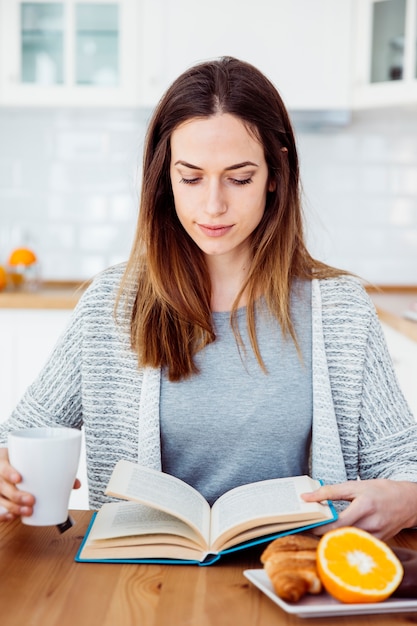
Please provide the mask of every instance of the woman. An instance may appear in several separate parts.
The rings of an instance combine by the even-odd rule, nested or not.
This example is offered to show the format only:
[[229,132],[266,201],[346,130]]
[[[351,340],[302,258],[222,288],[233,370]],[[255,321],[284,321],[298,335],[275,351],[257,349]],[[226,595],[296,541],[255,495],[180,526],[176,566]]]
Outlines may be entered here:
[[[103,493],[115,462],[121,457],[168,471],[193,485],[211,502],[232,486],[266,478],[307,473],[324,480],[325,485],[306,500],[333,499],[342,512],[335,526],[355,524],[385,538],[417,522],[417,425],[399,389],[375,311],[359,281],[312,258],[305,247],[300,202],[298,160],[293,131],[282,100],[271,83],[256,68],[230,57],[192,67],[176,80],[161,101],[150,124],[144,158],[142,197],[135,241],[126,267],[113,267],[99,275],[81,299],[68,328],[36,382],[27,391],[8,422],[0,430],[3,446],[10,428],[58,423],[85,430],[90,503],[94,509],[106,501]],[[32,514],[33,497],[18,490],[19,476],[9,465],[5,448],[0,466],[0,505],[7,509],[0,519]]]

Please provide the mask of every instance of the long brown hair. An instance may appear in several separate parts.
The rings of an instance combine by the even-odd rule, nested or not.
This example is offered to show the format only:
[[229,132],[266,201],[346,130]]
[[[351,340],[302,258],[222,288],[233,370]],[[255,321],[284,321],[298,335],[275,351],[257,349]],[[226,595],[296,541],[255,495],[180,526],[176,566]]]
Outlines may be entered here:
[[224,58],[202,63],[184,72],[170,87],[157,106],[149,126],[145,145],[140,209],[135,238],[119,293],[118,303],[129,290],[134,289],[134,304],[130,311],[131,345],[137,352],[140,366],[166,367],[171,381],[180,380],[198,371],[194,361],[196,352],[215,339],[210,305],[211,295],[210,279],[203,254],[183,228],[176,215],[170,179],[170,140],[172,132],[186,120],[226,113],[238,116],[263,146],[273,191],[268,192],[263,218],[251,237],[252,261],[246,281],[236,299],[231,314],[231,321],[238,340],[240,336],[237,328],[235,315],[240,295],[245,291],[247,298],[247,324],[252,347],[260,364],[264,368],[256,339],[255,324],[255,302],[261,292],[270,310],[277,318],[284,334],[289,334],[296,341],[290,310],[290,291],[293,278],[333,277],[342,273],[312,258],[305,247],[299,185],[299,167],[294,135],[288,114],[281,98],[273,84],[254,66],[231,57]]

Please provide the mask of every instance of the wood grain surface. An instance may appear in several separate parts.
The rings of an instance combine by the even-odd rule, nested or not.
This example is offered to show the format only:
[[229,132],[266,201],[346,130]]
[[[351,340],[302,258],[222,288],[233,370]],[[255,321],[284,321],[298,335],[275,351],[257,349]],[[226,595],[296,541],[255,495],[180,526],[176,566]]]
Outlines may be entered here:
[[[227,558],[215,565],[207,567],[192,566],[76,563],[74,558],[87,527],[91,511],[74,511],[75,526],[61,536],[55,527],[32,527],[23,525],[20,521],[0,524],[0,626],[256,626],[287,626],[301,624],[316,626],[320,624],[351,626],[408,624],[417,623],[417,614],[378,615],[305,620],[285,613],[242,576],[244,569],[260,568],[260,547]],[[417,549],[417,532],[409,531],[401,534],[394,540],[394,544]]]

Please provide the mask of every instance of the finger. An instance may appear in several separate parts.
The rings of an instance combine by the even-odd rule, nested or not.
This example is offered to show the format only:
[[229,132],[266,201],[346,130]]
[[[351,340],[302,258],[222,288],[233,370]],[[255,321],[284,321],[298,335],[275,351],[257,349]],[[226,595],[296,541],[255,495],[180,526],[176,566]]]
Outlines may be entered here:
[[303,500],[307,502],[319,502],[323,500],[344,500],[351,501],[359,495],[360,489],[359,484],[355,481],[348,481],[348,482],[332,485],[324,485],[312,492],[303,493],[302,496]]
[[11,500],[4,498],[0,498],[0,520],[14,519],[15,517],[28,516],[32,515],[33,511],[34,497],[28,494],[28,496],[24,496],[20,502],[15,502]]
[[[13,484],[5,481],[0,481],[0,498],[3,497],[7,502],[11,502],[16,504],[33,506],[35,499],[33,495],[27,492],[23,491],[18,488]],[[0,503],[4,505],[4,503],[0,499]]]
[[8,515],[8,513],[9,513],[7,508],[0,505],[0,519],[6,518],[4,517]]
[[354,513],[349,516],[344,515],[347,510],[341,512],[336,520],[330,523],[321,525],[312,529],[308,532],[311,532],[317,536],[321,536],[329,531],[348,526],[359,526],[361,518],[357,519]]
[[17,518],[19,516],[14,515],[8,511],[5,507],[0,506],[0,522],[10,521]]
[[319,537],[323,535],[329,531],[335,529],[339,527],[339,525],[337,521],[331,523],[318,526],[309,530],[309,533]]
[[356,498],[339,514],[338,521],[340,521],[342,525],[347,526],[358,526],[361,522],[363,520],[371,517],[374,513],[366,498]]
[[354,526],[362,529],[382,538],[384,533],[384,527],[373,509],[365,498],[358,498],[353,500],[351,504],[339,514],[338,519],[331,523],[313,529],[314,534],[320,536],[329,531],[335,529],[348,526]]
[[392,536],[401,530],[402,526],[394,531],[392,529],[394,520],[385,518],[383,512],[378,508],[374,508],[367,498],[357,498],[340,514],[339,519],[340,524],[344,526],[354,526],[368,532],[381,539],[387,538]]
[[8,463],[5,462],[0,465],[0,476],[3,480],[11,483],[16,484],[20,483],[22,479],[21,475]]
[[32,515],[33,511],[33,506],[35,502],[35,498],[32,494],[19,490],[14,484],[0,479],[0,506],[8,512],[1,514],[1,520],[14,519],[15,517],[28,516]]
[[74,489],[79,489],[82,485],[81,481],[77,478],[74,483],[73,488]]

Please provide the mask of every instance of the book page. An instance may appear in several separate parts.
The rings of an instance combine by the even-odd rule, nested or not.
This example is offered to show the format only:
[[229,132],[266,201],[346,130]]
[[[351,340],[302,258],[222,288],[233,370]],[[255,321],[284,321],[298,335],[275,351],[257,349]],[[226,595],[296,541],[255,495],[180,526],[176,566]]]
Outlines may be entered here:
[[203,496],[190,486],[177,478],[159,471],[144,467],[128,461],[122,460],[117,463],[106,490],[106,494],[142,503],[170,514],[187,523],[208,542],[210,525],[210,506]]
[[306,503],[300,498],[300,494],[319,488],[320,483],[307,476],[295,477],[267,480],[238,487],[222,495],[215,503],[212,508],[211,545],[219,549],[220,538],[222,543],[234,535],[257,525],[262,526],[272,523],[294,523],[305,520],[311,523],[333,517],[329,507],[320,503]]
[[134,502],[121,502],[119,503],[107,503],[103,505],[97,514],[89,534],[89,542],[99,540],[118,539],[118,542],[112,542],[112,545],[131,545],[133,537],[138,537],[142,536],[140,542],[146,541],[142,535],[151,535],[152,542],[156,542],[155,535],[172,535],[189,539],[195,544],[206,548],[205,542],[202,545],[202,538],[188,525],[177,518],[165,512]]

